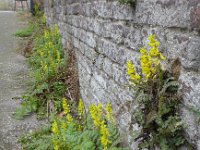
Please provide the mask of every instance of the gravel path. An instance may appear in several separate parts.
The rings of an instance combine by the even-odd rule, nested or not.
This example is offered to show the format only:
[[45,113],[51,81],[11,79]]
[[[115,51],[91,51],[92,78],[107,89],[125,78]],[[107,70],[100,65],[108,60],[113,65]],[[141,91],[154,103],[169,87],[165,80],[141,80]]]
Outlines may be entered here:
[[17,143],[18,136],[25,132],[30,131],[38,127],[41,123],[36,120],[35,116],[30,116],[23,120],[16,120],[13,116],[14,111],[15,113],[16,108],[20,106],[20,100],[12,100],[13,97],[18,97],[25,91],[28,78],[27,75],[28,69],[25,60],[25,58],[16,52],[17,43],[18,43],[17,39],[13,35],[20,27],[22,23],[15,12],[0,12],[0,150],[21,150],[19,143]]

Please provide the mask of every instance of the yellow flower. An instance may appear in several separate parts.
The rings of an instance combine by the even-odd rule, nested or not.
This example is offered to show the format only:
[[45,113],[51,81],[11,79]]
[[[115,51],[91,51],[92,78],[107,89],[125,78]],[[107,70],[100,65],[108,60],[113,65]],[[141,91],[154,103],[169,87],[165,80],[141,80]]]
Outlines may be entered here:
[[106,106],[106,117],[108,121],[112,121],[114,123],[113,113],[112,104],[110,103],[109,102]]
[[59,150],[60,146],[59,141],[58,143],[58,139],[53,139],[52,141],[54,146],[54,150]]
[[59,145],[56,144],[54,147],[54,150],[59,150]]
[[62,100],[62,106],[64,110],[64,113],[65,115],[69,113],[70,112],[70,108],[68,102],[67,104],[67,100],[68,99],[64,98]]
[[150,61],[151,57],[148,55],[141,55],[140,58],[140,60],[142,64],[146,64],[150,63]]
[[85,107],[84,103],[82,99],[80,99],[79,102],[78,107],[78,111],[79,117],[82,117],[84,114]]
[[146,55],[147,54],[147,50],[145,48],[141,48],[140,51],[141,54]]
[[66,117],[67,119],[67,123],[69,124],[73,122],[73,117],[69,114],[68,113]]
[[53,59],[52,59],[50,63],[50,65],[51,69],[55,72],[53,73],[57,73],[58,69],[56,64]]
[[58,124],[55,119],[52,124],[52,129],[51,127],[52,132],[56,135],[59,135],[59,129]]
[[63,129],[67,129],[67,125],[65,121],[62,121],[61,124],[61,128]]
[[160,45],[160,42],[156,40],[156,36],[157,35],[153,34],[148,37],[148,38],[150,42],[148,44],[149,46],[154,47],[154,46],[157,47]]
[[102,122],[102,124],[100,128],[101,140],[101,141],[102,146],[103,144],[104,150],[106,150],[108,146],[111,142],[109,139],[110,134],[108,130],[107,125],[106,126],[104,122]]
[[147,81],[152,78],[158,77],[157,76],[162,68],[161,61],[166,60],[165,56],[160,52],[159,53],[159,48],[160,42],[156,40],[156,36],[155,34],[148,36],[149,42],[148,44],[151,48],[148,52],[144,47],[140,49],[140,53],[141,53],[140,57],[141,69],[143,77],[142,80],[139,74],[137,74],[135,67],[130,60],[129,62],[128,60],[127,65],[127,72],[130,77],[130,78],[134,83],[138,83],[135,81],[141,80],[146,82]]
[[45,75],[46,74],[48,73],[48,67],[46,63],[42,61],[39,63],[41,63],[41,67]]
[[143,76],[148,80],[150,78],[152,73],[152,69],[151,58],[148,54],[149,53],[142,53],[140,57],[141,67]]
[[46,29],[44,32],[44,37],[47,38],[49,37],[49,33]]
[[90,105],[89,111],[94,124],[96,127],[100,127],[101,125],[103,115],[102,117],[103,114],[102,109],[102,104],[98,104],[97,107],[95,104],[91,104],[93,105]]
[[152,47],[150,50],[150,55],[154,57],[158,56],[160,54],[157,47]]
[[140,76],[136,71],[134,64],[129,60],[127,63],[127,73],[132,81],[135,83],[138,83],[140,81],[141,77]]

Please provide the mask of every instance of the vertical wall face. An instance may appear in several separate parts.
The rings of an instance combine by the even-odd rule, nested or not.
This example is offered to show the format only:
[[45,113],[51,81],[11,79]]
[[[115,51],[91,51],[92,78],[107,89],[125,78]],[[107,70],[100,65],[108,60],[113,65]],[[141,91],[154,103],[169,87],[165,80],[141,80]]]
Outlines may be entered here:
[[183,104],[188,107],[182,107],[183,120],[188,126],[188,135],[192,142],[196,144],[200,150],[200,129],[196,115],[186,108],[191,106],[200,111],[200,38],[199,34],[200,28],[200,0],[137,0],[136,7],[124,6],[121,5],[115,0],[46,0],[46,10],[47,20],[49,24],[59,24],[60,29],[63,39],[63,44],[67,47],[71,44],[76,53],[79,75],[81,94],[86,104],[101,102],[112,102],[115,107],[115,110],[120,112],[119,119],[119,123],[124,131],[128,131],[130,116],[130,108],[126,106],[127,102],[134,100],[134,93],[127,88],[128,82],[126,72],[126,63],[128,59],[138,64],[139,48],[147,44],[147,37],[151,34],[156,34],[161,43],[161,49],[168,58],[170,65],[175,59],[179,59],[181,63],[181,73],[179,78],[180,84],[180,88],[183,98]]

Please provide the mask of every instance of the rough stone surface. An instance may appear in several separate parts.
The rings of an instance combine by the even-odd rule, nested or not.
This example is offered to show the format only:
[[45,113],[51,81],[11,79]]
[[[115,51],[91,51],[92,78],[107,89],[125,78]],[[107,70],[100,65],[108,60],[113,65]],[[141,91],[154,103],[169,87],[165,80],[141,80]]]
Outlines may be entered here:
[[[200,150],[200,134],[198,121],[196,121],[198,117],[189,110],[187,106],[193,106],[200,111],[200,78],[199,74],[200,54],[200,38],[199,34],[200,26],[200,0],[137,0],[135,7],[121,5],[115,0],[46,0],[46,9],[47,21],[49,25],[58,24],[63,38],[63,45],[67,48],[68,43],[72,44],[76,52],[77,62],[79,70],[79,75],[81,94],[87,105],[94,103],[101,102],[105,103],[109,101],[113,103],[116,111],[120,111],[122,106],[128,102],[134,100],[134,93],[127,88],[128,80],[126,73],[126,64],[127,60],[131,60],[139,66],[139,55],[138,51],[140,47],[147,45],[147,37],[152,34],[156,34],[161,43],[161,50],[168,58],[170,66],[176,58],[181,62],[180,91],[183,95],[183,102],[185,106],[182,111],[182,117],[188,126],[187,131],[188,136],[193,143],[197,145],[197,149]],[[126,108],[120,113],[119,120],[122,130],[127,128],[130,122],[129,108]],[[133,146],[134,150],[138,146]],[[133,143],[131,145],[138,145]]]
[[26,132],[30,132],[32,131],[44,122],[38,122],[35,116],[28,117],[23,120],[19,120],[15,119],[13,115],[16,109],[20,107],[21,100],[14,98],[19,97],[25,92],[27,86],[28,74],[27,76],[28,70],[25,58],[16,51],[18,40],[13,35],[17,30],[21,28],[22,24],[19,20],[18,15],[14,12],[0,12],[0,31],[1,29],[0,36],[0,150],[20,150],[22,149],[18,141],[19,136]]

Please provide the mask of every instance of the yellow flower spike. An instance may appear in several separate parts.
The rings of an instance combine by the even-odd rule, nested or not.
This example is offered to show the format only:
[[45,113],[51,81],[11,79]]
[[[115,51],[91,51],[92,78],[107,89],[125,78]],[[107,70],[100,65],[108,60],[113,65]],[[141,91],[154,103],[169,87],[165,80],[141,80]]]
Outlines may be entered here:
[[158,48],[156,47],[152,47],[150,51],[149,52],[151,56],[155,57],[159,55],[160,54]]
[[52,128],[51,129],[53,133],[54,134],[58,136],[59,134],[59,129],[58,124],[56,120],[54,120],[52,124]]
[[107,120],[112,122],[113,124],[114,122],[113,113],[112,104],[110,103],[109,102],[106,106],[106,118]]
[[151,57],[147,55],[141,55],[140,58],[140,60],[142,64],[146,64],[150,63],[150,61]]
[[156,39],[156,35],[154,34],[153,34],[149,36],[148,39],[150,42],[151,43],[152,43],[156,42],[155,37]]
[[73,117],[69,114],[68,113],[66,117],[67,119],[67,123],[69,124],[73,122]]
[[85,106],[83,100],[81,99],[79,100],[78,109],[78,114],[80,118],[84,115]]
[[54,150],[59,150],[59,145],[55,145],[54,148]]
[[68,99],[64,98],[62,100],[62,106],[64,110],[64,113],[65,115],[69,113],[70,112],[70,108],[68,102],[67,104],[67,100]]
[[67,125],[65,121],[62,121],[61,124],[61,128],[63,129],[67,129]]
[[127,73],[132,81],[135,83],[138,83],[140,81],[141,77],[140,76],[136,71],[134,64],[133,65],[132,61],[128,60],[130,61],[127,61]]
[[100,127],[101,126],[103,114],[102,109],[102,104],[97,105],[97,107],[95,104],[91,104],[93,105],[90,105],[89,111],[94,124],[96,127]]
[[141,54],[140,58],[141,64],[141,68],[143,76],[144,76],[148,81],[149,77],[151,77],[151,72],[152,74],[151,70],[152,70],[151,58],[147,53],[145,54]]
[[47,38],[49,37],[49,33],[46,29],[44,32],[44,37]]
[[141,48],[140,51],[141,54],[146,55],[147,54],[147,50],[145,48]]
[[52,60],[51,59],[51,64],[50,65],[54,72],[55,74],[57,71],[57,67],[54,61]]
[[106,110],[110,115],[114,115],[113,114],[112,104],[110,103],[109,102],[106,106]]
[[160,42],[156,40],[156,35],[154,34],[152,35],[151,35],[148,37],[149,41],[148,45],[152,47],[158,47],[160,44]]
[[54,150],[59,150],[60,146],[60,145],[57,139],[53,139],[52,141],[54,146]]
[[101,139],[100,137],[101,141],[102,146],[103,144],[104,150],[106,150],[108,146],[111,142],[109,139],[110,134],[108,130],[107,125],[106,126],[104,122],[103,121],[101,127],[100,125],[100,129]]

